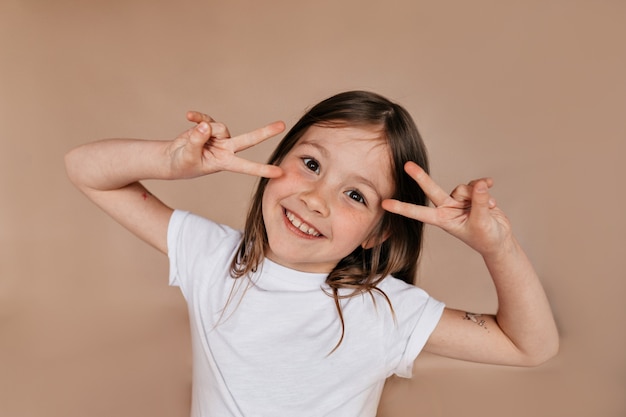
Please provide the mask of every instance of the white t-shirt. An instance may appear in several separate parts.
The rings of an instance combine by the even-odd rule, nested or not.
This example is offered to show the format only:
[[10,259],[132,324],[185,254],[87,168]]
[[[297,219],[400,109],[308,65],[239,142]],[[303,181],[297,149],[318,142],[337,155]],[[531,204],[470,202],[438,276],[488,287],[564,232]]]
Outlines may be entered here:
[[241,240],[241,232],[187,212],[175,211],[171,218],[168,233],[168,248],[170,263],[170,284],[180,287],[188,305],[192,338],[193,370],[192,417],[253,416],[316,416],[360,417],[375,416],[385,379],[393,374],[411,378],[413,362],[437,324],[443,311],[443,304],[428,296],[423,290],[392,277],[385,278],[379,285],[392,302],[395,318],[383,297],[376,293],[362,295],[342,300],[345,334],[342,344],[331,354],[341,335],[341,326],[333,298],[324,293],[326,274],[308,273],[292,270],[266,259],[251,278],[232,279],[229,274],[231,262]]

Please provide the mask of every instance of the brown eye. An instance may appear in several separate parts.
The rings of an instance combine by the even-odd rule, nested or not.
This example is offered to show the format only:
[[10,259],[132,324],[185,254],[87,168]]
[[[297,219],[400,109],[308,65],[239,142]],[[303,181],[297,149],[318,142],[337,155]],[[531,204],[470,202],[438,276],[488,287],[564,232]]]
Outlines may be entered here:
[[366,202],[364,198],[359,192],[354,190],[351,190],[346,192],[346,195],[353,200],[357,202],[362,204],[366,204]]
[[302,158],[303,162],[307,168],[311,171],[317,173],[315,174],[319,174],[320,168],[319,164],[315,159],[311,158]]

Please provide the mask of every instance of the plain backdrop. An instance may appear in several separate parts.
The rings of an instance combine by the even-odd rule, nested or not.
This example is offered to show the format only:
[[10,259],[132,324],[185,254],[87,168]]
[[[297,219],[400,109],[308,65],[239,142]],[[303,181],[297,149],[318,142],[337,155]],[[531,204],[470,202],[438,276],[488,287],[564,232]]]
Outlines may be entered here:
[[[167,286],[168,260],[121,228],[90,204],[66,179],[62,156],[73,146],[104,137],[172,138],[189,126],[184,116],[188,109],[199,109],[228,124],[234,135],[279,119],[291,126],[308,106],[339,91],[358,89],[374,90],[404,105],[413,115],[429,148],[434,179],[447,189],[476,177],[493,176],[496,184],[492,192],[511,219],[517,235],[536,266],[551,300],[562,338],[561,354],[540,368],[524,369],[474,364],[423,355],[418,360],[413,380],[390,379],[383,396],[379,416],[623,417],[626,413],[626,302],[626,234],[623,160],[626,153],[626,1],[439,1],[429,0],[345,1],[231,0],[227,1],[69,0],[0,0],[0,416],[13,417],[188,416],[191,369],[186,308],[179,290]],[[429,228],[418,284],[450,306],[473,311],[496,312],[494,290],[480,258],[444,233]],[[255,179],[225,173],[190,181],[148,184],[167,203],[240,228]],[[278,138],[245,153],[248,158],[265,161]]]

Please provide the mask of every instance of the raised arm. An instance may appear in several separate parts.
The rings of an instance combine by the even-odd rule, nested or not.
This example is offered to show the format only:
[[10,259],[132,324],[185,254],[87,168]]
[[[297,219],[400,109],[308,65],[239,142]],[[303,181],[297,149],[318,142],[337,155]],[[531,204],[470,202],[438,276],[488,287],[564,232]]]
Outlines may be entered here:
[[490,195],[488,190],[494,183],[488,178],[473,181],[466,185],[458,186],[450,195],[444,191],[416,164],[410,162],[405,165],[406,172],[423,188],[435,207],[418,206],[393,200],[385,200],[382,205],[386,210],[419,220],[425,223],[437,226],[463,241],[481,254],[494,282],[498,298],[498,311],[496,315],[476,314],[446,308],[440,322],[427,343],[425,350],[448,357],[486,363],[525,366],[533,366],[544,362],[556,354],[559,343],[557,330],[548,301],[536,272],[512,232],[509,221]]
[[276,122],[246,134],[231,138],[227,128],[223,124],[214,122],[210,117],[197,112],[188,112],[187,119],[198,124],[170,141],[123,139],[108,139],[82,145],[70,151],[65,158],[67,172],[70,179],[88,198],[130,231],[162,252],[167,254],[167,227],[172,210],[149,192],[139,181],[150,179],[174,180],[197,177],[224,170],[266,177],[280,176],[282,172],[279,167],[252,162],[238,157],[236,153],[284,131],[284,123]]

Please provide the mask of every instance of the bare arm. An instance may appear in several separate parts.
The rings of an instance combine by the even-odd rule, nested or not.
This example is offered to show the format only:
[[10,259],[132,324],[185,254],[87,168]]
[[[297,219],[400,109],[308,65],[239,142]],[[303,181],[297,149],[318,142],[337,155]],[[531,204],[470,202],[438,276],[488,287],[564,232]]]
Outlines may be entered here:
[[237,157],[236,153],[279,133],[285,128],[283,122],[277,122],[243,135],[231,138],[225,126],[200,113],[190,112],[187,117],[198,124],[184,132],[172,141],[159,141],[124,139],[111,139],[94,142],[80,146],[70,151],[65,158],[67,172],[70,179],[85,195],[117,221],[136,235],[162,252],[167,254],[167,228],[172,209],[151,194],[139,181],[149,179],[171,180],[197,177],[224,170],[268,177],[280,176],[282,171],[278,167],[256,163]]
[[496,315],[486,315],[474,314],[446,308],[440,322],[428,341],[425,350],[448,357],[486,363],[527,366],[538,365],[556,354],[559,344],[557,331],[548,301],[536,272],[512,233],[509,221],[490,196],[488,189],[494,182],[490,179],[480,179],[458,187],[449,195],[444,191],[415,163],[407,163],[406,170],[419,184],[436,207],[423,207],[386,199],[382,206],[387,210],[437,226],[463,241],[481,254],[490,273],[496,288],[499,307]]

